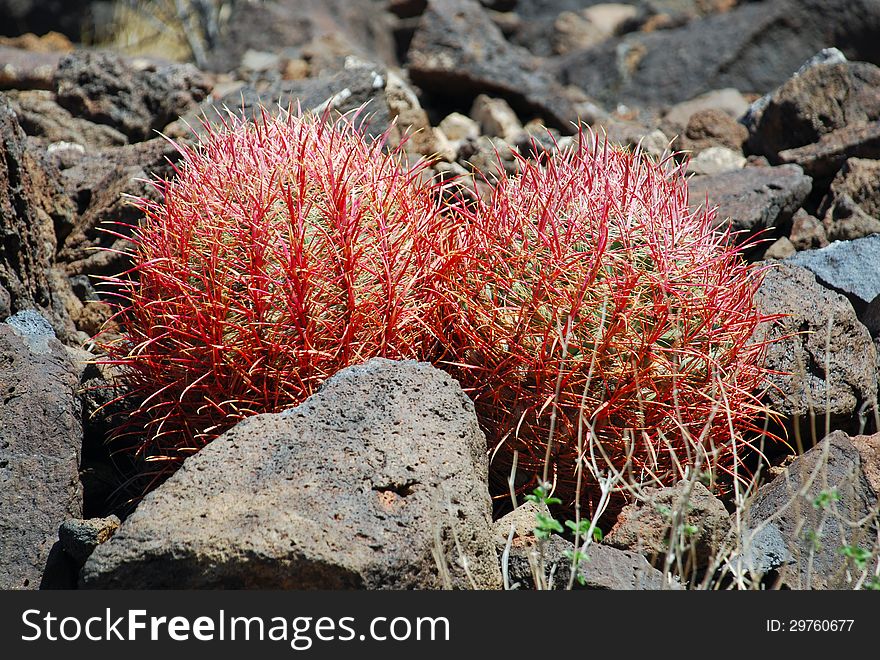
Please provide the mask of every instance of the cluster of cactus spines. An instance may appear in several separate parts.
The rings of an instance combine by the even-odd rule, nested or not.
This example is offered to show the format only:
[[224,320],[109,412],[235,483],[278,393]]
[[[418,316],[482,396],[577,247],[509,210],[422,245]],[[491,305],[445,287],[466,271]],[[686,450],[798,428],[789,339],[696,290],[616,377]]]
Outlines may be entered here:
[[[672,481],[683,464],[730,470],[739,456],[734,442],[758,430],[765,345],[752,337],[765,320],[751,302],[763,272],[746,264],[727,231],[718,231],[712,210],[690,210],[683,166],[610,146],[602,139],[582,134],[576,145],[536,162],[521,158],[517,174],[497,173],[489,199],[453,199],[426,181],[425,164],[407,165],[402,151],[365,135],[355,119],[285,113],[248,122],[234,115],[206,132],[194,148],[178,146],[182,157],[173,180],[154,182],[163,201],[135,200],[147,217],[134,231],[133,270],[113,280],[122,301],[115,319],[122,336],[103,345],[109,363],[120,366],[128,394],[138,405],[120,430],[138,431],[137,451],[145,458],[179,461],[248,415],[281,410],[302,401],[339,369],[375,356],[429,360],[453,373],[473,398],[492,456],[492,472],[503,493],[516,452],[523,491],[544,480],[548,462],[557,495],[570,504],[575,497],[579,448],[591,439],[603,466],[626,472],[633,480]],[[582,491],[586,505],[596,492],[587,475]]]
[[[625,471],[635,481],[650,478],[669,483],[685,464],[730,470],[745,448],[734,452],[734,440],[745,441],[760,423],[762,407],[756,394],[765,383],[764,344],[751,339],[764,318],[751,301],[764,272],[745,263],[727,231],[718,231],[712,209],[689,210],[685,170],[671,158],[658,162],[645,154],[610,147],[604,140],[582,134],[577,145],[539,162],[522,159],[518,175],[497,174],[490,199],[460,204],[455,212],[460,222],[461,259],[454,279],[445,281],[443,326],[435,328],[446,349],[446,363],[473,398],[487,434],[499,492],[504,493],[516,450],[519,475],[531,479],[521,486],[530,489],[543,479],[546,458],[550,459],[549,479],[566,505],[575,498],[578,451],[592,438],[600,465]],[[583,483],[584,501],[596,495],[595,483]]]
[[146,459],[178,461],[193,452],[246,416],[280,410],[302,401],[339,369],[372,357],[423,358],[434,342],[426,330],[423,292],[437,262],[436,242],[449,233],[433,190],[423,182],[424,164],[408,165],[401,149],[388,148],[383,138],[366,138],[356,115],[334,120],[291,111],[249,122],[231,114],[220,126],[210,126],[194,148],[178,145],[182,157],[173,180],[154,182],[163,201],[136,200],[146,218],[133,232],[133,270],[113,280],[122,303],[113,320],[122,329],[119,339],[103,342],[108,362],[120,366],[128,395],[138,406],[117,432],[136,431],[138,453]]

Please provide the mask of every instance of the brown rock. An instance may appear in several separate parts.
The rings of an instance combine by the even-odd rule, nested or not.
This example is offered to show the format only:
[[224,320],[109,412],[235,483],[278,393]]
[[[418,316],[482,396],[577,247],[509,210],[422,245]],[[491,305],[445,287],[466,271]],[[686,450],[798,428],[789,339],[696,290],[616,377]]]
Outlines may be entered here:
[[[859,574],[840,550],[845,546],[876,548],[878,495],[871,482],[874,477],[879,436],[851,438],[841,431],[836,431],[798,458],[776,479],[760,488],[748,511],[750,527],[764,520],[770,521],[779,529],[794,563],[779,568],[780,586],[795,589],[852,589]],[[852,526],[852,521],[865,521],[859,526]],[[870,569],[877,560],[875,549]],[[868,466],[863,465],[863,455],[868,461]]]
[[830,241],[859,239],[880,232],[880,218],[873,217],[864,211],[861,206],[854,201],[849,194],[843,193],[835,198],[826,212],[823,222],[825,233]]
[[4,239],[0,245],[0,292],[0,300],[8,300],[8,313],[34,308],[43,311],[61,337],[66,340],[73,330],[73,326],[62,305],[58,304],[49,285],[48,272],[53,265],[56,246],[56,227],[69,226],[72,222],[73,207],[60,188],[57,173],[33,151],[28,148],[26,137],[17,122],[14,110],[0,93],[0,226]]
[[821,178],[830,178],[838,171],[847,159],[855,157],[876,159],[880,157],[880,120],[867,123],[852,124],[825,134],[816,143],[781,151],[777,156],[782,163],[794,163],[800,165],[809,176]]
[[749,143],[753,150],[772,158],[783,151],[815,143],[822,137],[839,129],[880,119],[880,68],[865,62],[843,62],[811,66],[802,73],[791,78],[772,94],[755,127]]
[[816,218],[810,215],[804,209],[799,209],[792,218],[792,225],[789,238],[796,250],[807,250],[819,248],[826,246],[829,242],[824,229],[822,222]]
[[[161,177],[172,175],[169,161],[173,163],[180,157],[177,151],[162,138],[120,147],[105,149],[83,155],[79,162],[62,172],[62,180],[69,196],[76,201],[79,213],[75,224],[60,246],[57,258],[66,275],[95,274],[109,275],[124,271],[131,263],[121,252],[132,246],[126,239],[103,232],[107,222],[120,223],[133,227],[141,220],[142,214],[122,195],[148,196],[158,200],[158,195],[151,185],[142,182],[150,173]],[[126,226],[116,224],[115,232],[125,235]]]
[[696,112],[690,117],[683,137],[680,143],[682,149],[697,153],[712,146],[721,146],[741,152],[743,144],[748,136],[748,130],[741,124],[724,111],[716,109],[709,109]]
[[613,547],[638,552],[646,556],[654,566],[663,567],[668,553],[673,521],[676,517],[680,528],[676,534],[682,545],[676,550],[683,563],[690,564],[690,571],[706,569],[730,532],[730,521],[724,505],[701,483],[682,480],[671,488],[645,488],[646,500],[627,505],[622,510],[615,525],[605,537],[604,543]]
[[767,356],[767,367],[776,372],[770,379],[773,386],[767,391],[767,399],[772,409],[793,421],[797,417],[807,438],[812,434],[807,426],[811,410],[818,420],[824,420],[826,414],[830,415],[832,423],[847,426],[857,425],[855,417],[864,406],[871,406],[877,397],[876,353],[868,331],[858,319],[849,299],[820,285],[811,271],[782,261],[768,271],[754,301],[762,313],[785,315],[763,330],[761,336],[770,340]]
[[880,161],[858,158],[850,158],[845,163],[832,182],[829,195],[833,198],[843,194],[849,195],[850,199],[857,204],[866,213],[874,218],[880,219]]

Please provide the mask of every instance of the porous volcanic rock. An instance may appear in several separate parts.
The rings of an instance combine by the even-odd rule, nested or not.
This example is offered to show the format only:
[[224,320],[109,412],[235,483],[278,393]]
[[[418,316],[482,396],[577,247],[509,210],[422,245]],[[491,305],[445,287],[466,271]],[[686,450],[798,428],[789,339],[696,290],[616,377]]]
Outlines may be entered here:
[[427,364],[374,359],[339,372],[302,405],[281,413],[261,415],[245,420],[187,460],[176,474],[145,498],[109,542],[98,547],[83,569],[82,582],[85,587],[268,588],[498,588],[502,582],[491,531],[485,438],[479,428],[471,402],[452,378]]
[[857,427],[857,415],[868,415],[877,398],[877,355],[868,330],[858,319],[852,305],[847,298],[822,286],[812,272],[802,267],[782,261],[768,271],[755,297],[755,303],[763,313],[784,315],[764,328],[757,338],[770,339],[767,356],[767,366],[777,372],[769,378],[773,385],[767,394],[770,407],[790,420],[797,417],[802,425],[808,424],[811,410],[820,424],[824,424],[825,414],[831,415],[832,423]]
[[58,528],[65,519],[82,516],[82,490],[78,474],[82,435],[81,413],[76,393],[78,382],[77,368],[45,319],[32,310],[18,313],[0,325],[0,382],[3,388],[0,410],[0,554],[3,568],[0,572],[0,589],[35,589],[40,586],[50,553],[58,537]]
[[778,227],[788,222],[810,193],[812,180],[797,166],[764,167],[755,166],[714,175],[695,177],[689,180],[689,198],[692,208],[706,203],[707,196],[710,205],[718,205],[718,222],[729,221],[732,230],[753,232],[770,227]]
[[410,46],[408,66],[413,82],[428,93],[449,98],[472,99],[481,93],[504,97],[525,120],[537,115],[548,125],[569,133],[573,130],[571,122],[577,119],[577,113],[559,83],[540,66],[541,62],[527,51],[508,42],[480,5],[473,0],[430,0]]
[[[876,477],[876,457],[880,448],[880,434],[851,438],[841,431],[835,431],[796,460],[782,474],[760,488],[748,510],[750,526],[755,527],[762,521],[770,521],[779,531],[793,562],[778,567],[780,586],[795,589],[852,589],[860,573],[840,550],[846,546],[868,548],[876,547],[878,496]],[[866,520],[866,524],[854,528],[848,522]],[[876,551],[868,567],[873,571],[877,561]]]

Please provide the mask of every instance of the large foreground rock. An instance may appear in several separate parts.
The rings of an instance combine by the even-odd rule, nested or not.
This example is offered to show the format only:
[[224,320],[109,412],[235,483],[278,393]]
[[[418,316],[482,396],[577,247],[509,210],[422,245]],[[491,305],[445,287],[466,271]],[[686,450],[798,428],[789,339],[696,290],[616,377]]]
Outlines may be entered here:
[[82,437],[81,414],[76,396],[78,381],[77,369],[45,320],[34,312],[21,312],[0,326],[0,381],[3,389],[0,401],[0,589],[38,588],[52,548],[58,537],[58,528],[65,519],[82,516],[82,493],[78,471]]
[[485,441],[468,398],[451,377],[426,364],[376,359],[336,374],[320,391],[298,407],[279,414],[261,415],[242,422],[187,461],[171,479],[147,496],[110,542],[98,547],[83,569],[82,582],[85,587],[153,588],[379,588],[500,587],[501,579],[491,532]]
[[760,530],[765,522],[774,525],[780,533],[792,562],[779,567],[780,586],[796,589],[853,589],[861,573],[841,550],[845,547],[860,548],[869,552],[868,568],[872,573],[877,562],[878,489],[877,458],[880,447],[880,435],[849,437],[841,431],[835,431],[815,447],[796,459],[782,474],[759,490],[749,510],[747,525],[753,530]]

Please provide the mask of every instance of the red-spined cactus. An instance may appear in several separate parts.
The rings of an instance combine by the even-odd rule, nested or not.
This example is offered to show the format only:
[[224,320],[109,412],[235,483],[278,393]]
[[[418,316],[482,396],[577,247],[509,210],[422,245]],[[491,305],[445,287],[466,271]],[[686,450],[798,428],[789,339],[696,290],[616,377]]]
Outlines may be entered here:
[[354,118],[331,119],[289,112],[248,123],[235,115],[208,129],[194,148],[178,147],[183,157],[173,180],[155,182],[162,201],[135,200],[147,218],[133,233],[133,270],[114,281],[123,304],[113,320],[121,328],[121,338],[102,343],[109,363],[117,365],[135,408],[118,430],[135,432],[137,451],[147,459],[176,461],[193,452],[246,416],[283,409],[303,400],[339,369],[375,356],[424,359],[433,341],[422,322],[427,278],[436,264],[437,243],[447,232],[434,192],[423,181],[424,164],[408,166],[400,149],[387,149],[384,139],[369,139]]
[[[670,482],[679,479],[682,467],[696,464],[729,471],[744,451],[743,440],[762,423],[762,408],[755,394],[764,384],[764,345],[751,337],[764,320],[751,301],[764,272],[745,263],[727,231],[717,231],[713,210],[689,211],[687,183],[682,168],[671,158],[658,162],[647,155],[614,148],[598,138],[582,135],[579,144],[539,163],[522,160],[519,175],[500,174],[490,199],[459,205],[463,261],[458,266],[459,276],[442,286],[447,311],[437,331],[447,349],[446,362],[474,399],[493,454],[492,466],[499,492],[506,492],[514,449],[518,452],[518,475],[541,480],[553,421],[549,479],[566,505],[575,499],[579,424],[584,452],[592,439],[600,468],[610,465],[626,472],[630,482]],[[583,470],[583,499],[588,506],[598,492],[589,471]]]

